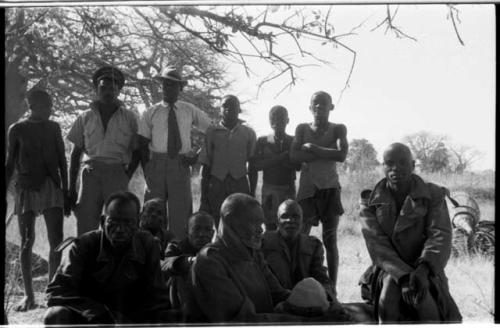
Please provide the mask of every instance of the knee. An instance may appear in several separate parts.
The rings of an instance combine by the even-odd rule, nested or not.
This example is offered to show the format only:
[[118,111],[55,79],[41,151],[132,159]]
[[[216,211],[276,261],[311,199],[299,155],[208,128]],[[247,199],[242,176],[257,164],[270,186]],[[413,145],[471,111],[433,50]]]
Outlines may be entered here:
[[54,306],[48,308],[44,316],[44,325],[48,325],[74,324],[74,318],[73,311],[63,306]]
[[401,296],[400,288],[396,282],[388,275],[383,279],[382,288],[379,300],[379,315],[380,319],[385,320],[397,320],[399,316],[399,304]]
[[35,238],[34,234],[31,234],[30,236],[23,238],[21,245],[21,252],[31,252],[32,249],[34,244]]

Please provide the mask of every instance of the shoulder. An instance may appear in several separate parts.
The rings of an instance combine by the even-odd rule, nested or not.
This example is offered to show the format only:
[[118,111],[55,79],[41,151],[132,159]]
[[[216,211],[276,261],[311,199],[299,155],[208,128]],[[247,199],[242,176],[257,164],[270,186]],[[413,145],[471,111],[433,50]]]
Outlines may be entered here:
[[280,248],[280,239],[279,232],[277,231],[266,231],[263,235],[262,246],[263,251],[267,250],[271,250],[278,249]]
[[180,109],[187,110],[193,112],[201,112],[201,108],[200,110],[196,105],[185,101],[179,100],[174,105]]
[[120,109],[125,117],[131,120],[136,120],[138,115],[137,114],[136,112],[123,106],[119,108]]
[[335,124],[337,123],[330,123],[331,128],[332,128],[336,135],[341,137],[346,135],[347,131],[347,129],[345,125],[341,123]]
[[246,122],[242,122],[240,126],[241,126],[241,128],[248,132],[255,134],[255,132],[253,128]]
[[310,129],[310,124],[308,123],[301,123],[297,125],[296,130],[298,132],[302,132],[306,130]]
[[147,108],[142,112],[141,117],[147,117],[151,118],[156,112],[158,110],[162,108],[164,108],[163,102],[161,101],[154,104]]
[[267,143],[268,141],[269,136],[267,134],[266,136],[262,136],[258,137],[257,142],[258,145],[263,145]]
[[153,248],[151,247],[156,247],[156,243],[155,239],[152,234],[148,231],[143,231],[141,230],[136,233],[136,237],[146,249]]
[[321,248],[322,250],[322,242],[317,237],[309,235],[301,234],[301,238],[302,237],[304,242],[303,244],[305,245],[313,251],[315,251]]

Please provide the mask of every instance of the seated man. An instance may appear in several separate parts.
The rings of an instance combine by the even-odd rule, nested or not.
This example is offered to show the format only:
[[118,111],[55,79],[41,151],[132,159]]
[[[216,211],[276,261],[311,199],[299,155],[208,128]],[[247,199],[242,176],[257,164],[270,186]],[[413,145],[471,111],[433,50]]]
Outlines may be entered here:
[[154,198],[145,202],[139,220],[139,226],[141,230],[150,232],[155,238],[160,245],[160,258],[163,260],[168,243],[175,238],[172,232],[167,231],[168,221],[166,210],[165,201],[160,198]]
[[110,196],[105,203],[105,214],[101,219],[101,229],[88,232],[74,239],[72,245],[52,281],[47,288],[48,309],[44,319],[45,324],[105,324],[169,322],[169,307],[168,292],[161,275],[160,258],[160,251],[151,234],[137,230],[140,203],[136,196],[129,192],[118,192]]
[[162,271],[165,277],[168,279],[167,284],[169,291],[172,307],[176,309],[182,309],[186,301],[186,296],[188,285],[188,275],[197,253],[207,244],[211,242],[214,234],[214,220],[212,216],[207,213],[199,212],[194,214],[188,219],[187,230],[187,237],[179,242],[173,241],[168,244],[164,261],[162,261]]
[[302,210],[297,201],[289,199],[279,205],[277,213],[278,221],[278,231],[266,231],[263,238],[262,249],[266,260],[271,270],[278,279],[282,286],[288,289],[293,289],[296,284],[303,279],[308,277],[312,277],[322,284],[329,297],[332,301],[336,301],[336,297],[333,285],[327,274],[327,268],[323,265],[324,261],[324,255],[323,246],[320,240],[315,237],[306,235],[300,233],[302,228],[303,216]]
[[373,262],[373,268],[366,271],[371,276],[361,281],[369,286],[369,298],[373,300],[376,318],[383,323],[407,320],[425,322],[460,322],[461,318],[458,308],[450,294],[444,270],[450,255],[451,243],[451,227],[443,188],[433,184],[424,182],[421,178],[413,173],[415,163],[409,148],[401,143],[394,143],[384,152],[383,163],[385,178],[378,182],[371,194],[364,192],[360,212],[363,233],[370,256]]
[[263,210],[257,200],[247,194],[235,193],[226,198],[221,207],[221,219],[215,242],[202,249],[197,255],[191,272],[192,276],[190,281],[192,290],[187,306],[188,321],[220,323],[230,321],[235,322],[276,322],[291,321],[298,322],[302,318],[290,315],[274,313],[275,305],[284,300],[290,295],[290,291],[282,287],[269,269],[259,250],[261,246],[264,218]]

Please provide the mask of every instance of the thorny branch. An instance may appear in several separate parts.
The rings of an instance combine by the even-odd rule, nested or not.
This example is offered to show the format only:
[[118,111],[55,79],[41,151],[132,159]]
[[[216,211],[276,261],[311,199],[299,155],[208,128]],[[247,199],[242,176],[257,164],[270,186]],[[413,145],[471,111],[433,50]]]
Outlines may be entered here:
[[451,19],[455,33],[461,45],[463,46],[465,45],[461,37],[456,25],[455,18],[456,16],[456,21],[457,19],[460,24],[459,12],[454,5],[448,5],[449,11],[449,16]]
[[373,31],[385,24],[387,24],[386,26],[385,33],[390,30],[393,31],[396,36],[396,37],[400,38],[405,37],[412,40],[416,42],[418,40],[402,31],[399,27],[395,26],[393,22],[396,16],[399,9],[399,5],[398,5],[395,10],[393,14],[392,12],[391,14],[390,5],[386,5],[386,16],[384,20],[383,20],[370,31]]

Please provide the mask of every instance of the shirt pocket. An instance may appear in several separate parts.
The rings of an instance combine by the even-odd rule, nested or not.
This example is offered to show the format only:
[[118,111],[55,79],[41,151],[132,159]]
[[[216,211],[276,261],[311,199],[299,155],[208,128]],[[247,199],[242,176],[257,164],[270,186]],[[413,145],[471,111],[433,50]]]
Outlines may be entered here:
[[131,144],[132,138],[134,134],[131,127],[127,124],[123,123],[118,125],[118,128],[114,136],[114,141],[119,145],[127,149],[130,148]]
[[84,127],[84,145],[87,150],[92,147],[96,145],[99,141],[99,136],[97,123],[95,122],[88,122]]

